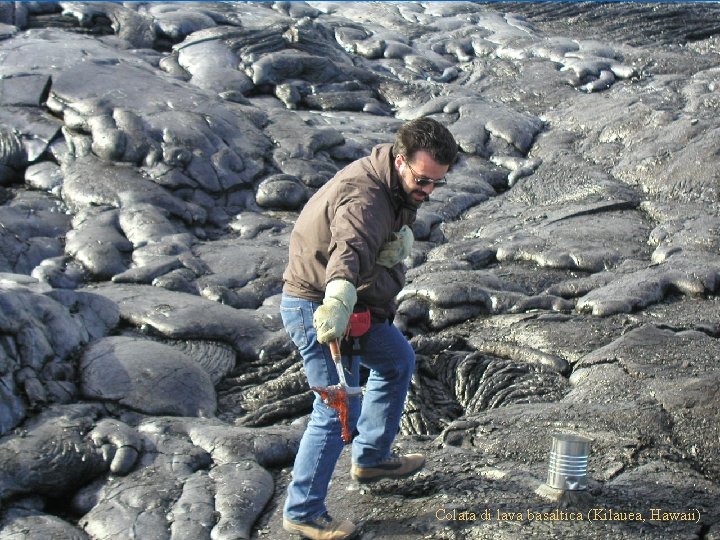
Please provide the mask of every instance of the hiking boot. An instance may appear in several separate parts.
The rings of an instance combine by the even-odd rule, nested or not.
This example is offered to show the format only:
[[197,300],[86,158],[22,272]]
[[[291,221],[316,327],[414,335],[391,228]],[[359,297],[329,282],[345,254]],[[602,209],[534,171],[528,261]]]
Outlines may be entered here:
[[383,478],[395,478],[407,476],[422,468],[425,462],[425,456],[421,454],[408,454],[403,456],[399,456],[392,454],[389,458],[378,464],[372,467],[363,467],[353,464],[351,468],[351,475],[352,479],[362,483],[374,481]]
[[332,518],[326,514],[311,522],[297,522],[284,517],[283,520],[283,527],[286,531],[303,537],[312,540],[341,540],[353,538],[357,531],[355,526],[351,521],[347,520],[340,521]]

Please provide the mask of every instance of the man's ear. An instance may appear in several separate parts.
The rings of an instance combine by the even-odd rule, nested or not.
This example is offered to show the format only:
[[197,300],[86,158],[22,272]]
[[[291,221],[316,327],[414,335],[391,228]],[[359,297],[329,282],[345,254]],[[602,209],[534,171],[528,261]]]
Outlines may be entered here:
[[401,154],[399,154],[395,156],[394,163],[396,169],[399,174],[400,171],[400,167],[402,166],[403,162],[403,158]]

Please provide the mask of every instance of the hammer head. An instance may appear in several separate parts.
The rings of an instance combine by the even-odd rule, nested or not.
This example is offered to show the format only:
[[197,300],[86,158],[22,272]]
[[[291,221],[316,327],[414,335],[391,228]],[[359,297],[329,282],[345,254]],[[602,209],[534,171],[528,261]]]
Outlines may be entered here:
[[341,423],[342,431],[342,438],[346,445],[352,441],[349,424],[349,404],[348,393],[343,385],[334,385],[326,387],[312,387],[313,391],[317,392],[327,405],[337,411]]

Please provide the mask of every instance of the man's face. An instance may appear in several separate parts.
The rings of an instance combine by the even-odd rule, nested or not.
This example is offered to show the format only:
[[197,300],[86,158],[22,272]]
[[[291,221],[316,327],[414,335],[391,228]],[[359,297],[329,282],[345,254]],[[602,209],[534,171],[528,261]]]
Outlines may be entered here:
[[419,150],[414,155],[411,162],[408,162],[404,155],[396,155],[394,163],[396,169],[401,180],[401,185],[409,200],[418,205],[427,200],[434,189],[440,185],[444,185],[445,176],[449,169],[449,165],[442,165],[433,160],[429,153],[423,150]]

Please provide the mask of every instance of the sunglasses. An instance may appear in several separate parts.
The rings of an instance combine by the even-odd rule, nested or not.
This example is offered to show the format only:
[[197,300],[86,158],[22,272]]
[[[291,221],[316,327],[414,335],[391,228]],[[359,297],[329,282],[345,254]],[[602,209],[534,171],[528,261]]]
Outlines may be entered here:
[[433,185],[434,187],[438,187],[445,186],[447,183],[446,177],[436,180],[431,179],[424,176],[420,176],[415,173],[406,157],[403,156],[405,163],[410,171],[416,184],[422,187]]

